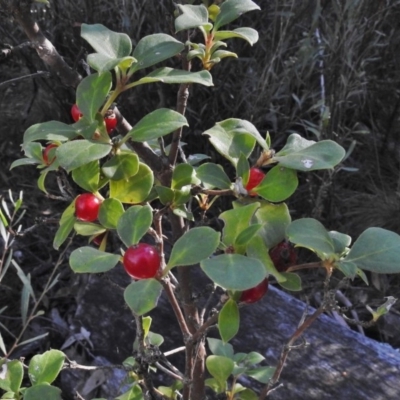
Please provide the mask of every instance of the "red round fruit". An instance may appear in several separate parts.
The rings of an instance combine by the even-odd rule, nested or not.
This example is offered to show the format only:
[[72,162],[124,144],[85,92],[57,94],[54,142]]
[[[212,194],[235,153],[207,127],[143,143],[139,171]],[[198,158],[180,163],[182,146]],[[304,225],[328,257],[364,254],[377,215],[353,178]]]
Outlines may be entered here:
[[96,220],[98,216],[99,210],[101,204],[101,200],[92,193],[85,193],[80,195],[76,198],[75,205],[75,216],[80,220],[88,222],[92,222]]
[[280,272],[285,272],[290,266],[296,265],[297,261],[297,253],[292,244],[288,241],[284,240],[276,246],[269,251],[270,258],[274,264],[276,269]]
[[118,122],[116,116],[114,112],[111,113],[107,115],[106,115],[104,119],[107,131],[110,134],[115,128]]
[[100,246],[102,242],[105,235],[105,231],[104,233],[98,235],[93,238],[92,243],[98,246]]
[[75,104],[74,104],[71,109],[71,115],[74,121],[77,122],[83,115],[80,111],[77,105]]
[[269,282],[268,279],[264,279],[261,283],[254,287],[246,290],[242,292],[240,298],[240,302],[244,302],[250,304],[259,301],[266,293],[268,289]]
[[58,147],[58,145],[53,143],[54,144],[49,144],[43,151],[43,160],[46,165],[50,165],[54,162],[55,158],[54,150],[52,153],[52,156],[50,156],[50,151],[53,149]]
[[250,168],[249,175],[249,179],[247,184],[245,188],[249,192],[250,196],[256,196],[257,194],[258,193],[252,192],[252,189],[259,185],[264,178],[265,176],[264,172],[258,168],[252,167],[254,168]]
[[128,248],[125,253],[123,259],[123,264],[126,271],[132,278],[137,279],[145,279],[152,278],[156,275],[158,271],[160,266],[161,260],[160,256],[155,247],[145,243],[139,243]]

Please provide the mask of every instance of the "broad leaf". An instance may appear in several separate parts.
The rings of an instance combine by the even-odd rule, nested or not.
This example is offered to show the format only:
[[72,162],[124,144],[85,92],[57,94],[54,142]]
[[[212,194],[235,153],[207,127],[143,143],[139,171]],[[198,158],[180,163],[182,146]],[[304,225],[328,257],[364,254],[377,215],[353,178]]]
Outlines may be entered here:
[[363,232],[355,242],[350,251],[343,261],[353,263],[362,269],[377,273],[400,273],[400,236],[393,232],[380,228],[373,227],[375,228],[369,228]]
[[224,343],[229,342],[237,333],[239,329],[240,320],[239,309],[237,303],[233,299],[229,299],[224,305],[219,314],[218,319],[218,327],[220,335]]
[[335,263],[335,267],[336,267],[341,271],[342,271],[345,276],[350,278],[353,279],[356,275],[358,271],[357,265],[354,263],[352,262],[340,261]]
[[112,198],[106,198],[101,204],[98,217],[99,221],[105,228],[110,229],[116,229],[119,221],[124,212],[124,208],[122,204],[119,200]]
[[120,259],[119,255],[112,254],[97,250],[95,248],[86,246],[77,249],[72,252],[69,260],[72,270],[77,273],[101,273],[106,272],[110,270],[116,266]]
[[97,73],[92,74],[84,78],[77,87],[76,98],[76,102],[81,113],[91,122],[95,121],[95,117],[103,103],[104,103],[111,88],[112,82],[112,78],[111,73],[108,71],[100,75]]
[[189,71],[173,69],[168,67],[163,67],[156,70],[146,76],[135,82],[129,85],[133,87],[143,84],[158,82],[162,82],[168,84],[193,83],[197,83],[206,86],[213,86],[212,77],[209,71],[204,70],[196,72],[189,72]]
[[208,12],[207,8],[203,5],[182,5],[178,4],[177,6],[181,13],[175,20],[175,31],[179,32],[183,30],[191,29],[206,25],[210,28],[212,28],[212,24],[209,23],[208,18]]
[[68,142],[58,147],[56,151],[56,156],[59,163],[63,168],[69,172],[88,163],[88,162],[98,160],[109,154],[112,148],[110,144],[104,144],[96,143],[85,140],[76,140],[74,141]]
[[0,388],[6,391],[10,391],[16,393],[18,393],[21,386],[24,373],[23,368],[21,361],[17,360],[8,361],[0,358]]
[[211,280],[224,289],[240,291],[246,290],[256,286],[266,277],[266,271],[263,265],[259,260],[238,254],[223,254],[212,258],[201,261],[200,265],[202,269]]
[[225,40],[229,38],[240,38],[245,40],[251,45],[255,44],[258,40],[259,36],[258,32],[254,29],[247,27],[241,27],[243,28],[238,28],[232,31],[217,31],[214,36],[214,40]]
[[234,247],[239,247],[246,246],[249,242],[260,229],[261,229],[262,225],[260,224],[253,224],[248,227],[241,232],[240,233],[237,237],[234,244]]
[[166,270],[169,270],[176,266],[187,266],[196,264],[212,255],[215,251],[219,244],[220,238],[220,234],[214,230],[208,227],[199,227],[191,229],[178,239],[173,246]]
[[171,36],[161,33],[146,36],[141,39],[134,50],[132,56],[138,61],[133,64],[131,70],[134,71],[149,67],[170,58],[179,53],[184,49],[184,45]]
[[285,281],[278,281],[278,282],[281,286],[287,290],[294,291],[301,291],[302,289],[301,279],[300,276],[294,273],[282,272],[281,275],[285,276]]
[[157,280],[153,279],[142,279],[132,283],[125,289],[124,293],[124,297],[125,301],[131,309],[136,315],[142,315],[154,309],[157,305],[158,299],[161,293],[162,289],[162,285]]
[[24,393],[24,400],[42,400],[46,399],[57,400],[62,400],[61,391],[58,387],[52,386],[46,383],[40,383],[42,384],[35,385],[26,389]]
[[64,123],[57,121],[50,121],[42,123],[36,124],[31,126],[25,131],[23,139],[23,146],[24,150],[28,142],[41,140],[50,141],[55,141],[64,142],[72,139],[76,137],[77,135],[76,129],[72,125],[68,125]]
[[[144,399],[142,390],[141,390],[140,386],[136,385],[135,385],[131,387],[131,388],[121,395],[115,398],[117,399],[114,400],[142,400]],[[103,399],[99,399],[97,400],[101,400]],[[98,399],[93,399],[96,400]]]
[[220,8],[220,13],[217,15],[214,26],[214,30],[217,31],[220,27],[225,25],[235,20],[245,13],[254,10],[260,10],[260,7],[251,0],[227,0],[223,2]]
[[99,186],[100,173],[99,160],[94,160],[83,165],[77,168],[72,171],[72,177],[76,184],[85,190],[90,192],[94,192],[98,190]]
[[139,159],[137,155],[131,152],[122,152],[115,155],[103,165],[102,170],[105,176],[110,179],[113,180],[129,179],[131,177],[137,174],[139,169]]
[[95,223],[79,221],[79,220],[75,222],[74,227],[74,228],[78,235],[89,236],[98,235],[105,232],[105,231],[104,227],[100,225]]
[[138,243],[147,232],[152,224],[153,219],[152,210],[149,205],[144,206],[136,205],[128,208],[120,218],[118,222],[117,229],[118,234],[121,239],[126,246],[129,247]]
[[171,188],[174,189],[180,189],[188,185],[195,184],[200,182],[196,177],[196,173],[194,169],[191,165],[183,163],[184,164],[178,164],[175,168],[172,175],[172,179]]
[[224,343],[222,340],[213,338],[207,338],[207,342],[210,350],[214,355],[223,356],[228,358],[233,359],[234,355],[234,351],[232,345],[228,343]]
[[275,372],[276,368],[274,367],[260,367],[256,368],[250,369],[245,372],[245,374],[262,383],[267,384],[273,376]]
[[324,260],[329,258],[335,254],[335,247],[333,241],[324,226],[317,220],[310,218],[304,218],[295,221],[290,224],[287,230],[287,234],[290,241],[298,246],[307,248],[317,253],[320,258]]
[[119,200],[123,203],[133,204],[144,202],[150,193],[153,186],[154,178],[152,170],[145,164],[139,163],[138,173],[128,179],[124,179],[116,181],[110,181],[110,196]]
[[58,350],[50,350],[40,355],[35,355],[31,360],[29,364],[28,374],[31,381],[33,385],[36,385],[44,383],[51,384],[57,377],[63,366],[65,358],[65,354]]
[[226,189],[230,189],[232,184],[229,178],[221,166],[213,163],[206,163],[198,167],[196,171],[197,177],[210,188]]
[[131,136],[134,141],[141,142],[152,140],[166,135],[184,126],[188,126],[186,118],[181,114],[175,111],[165,108],[161,108],[149,113],[138,122],[127,135]]
[[352,239],[350,236],[336,231],[330,231],[328,233],[332,240],[334,244],[335,252],[337,254],[341,254],[350,246]]

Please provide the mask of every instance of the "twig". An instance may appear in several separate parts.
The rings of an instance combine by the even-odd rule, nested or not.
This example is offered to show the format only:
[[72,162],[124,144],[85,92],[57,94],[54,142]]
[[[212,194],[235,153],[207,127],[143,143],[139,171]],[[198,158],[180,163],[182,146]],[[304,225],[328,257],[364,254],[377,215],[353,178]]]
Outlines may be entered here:
[[4,86],[9,85],[17,81],[24,80],[24,79],[40,77],[40,76],[45,77],[50,77],[50,73],[45,71],[39,71],[37,72],[32,74],[26,75],[8,80],[0,83],[0,87]]

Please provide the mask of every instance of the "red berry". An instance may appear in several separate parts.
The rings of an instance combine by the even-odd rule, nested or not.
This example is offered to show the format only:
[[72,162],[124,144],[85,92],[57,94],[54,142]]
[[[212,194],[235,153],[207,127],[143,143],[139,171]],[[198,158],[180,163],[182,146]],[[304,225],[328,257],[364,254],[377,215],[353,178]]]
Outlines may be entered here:
[[160,266],[161,261],[160,256],[156,249],[152,246],[148,244],[144,243],[139,243],[128,248],[124,255],[123,260],[123,264],[126,271],[132,278],[137,279],[145,279],[154,277],[158,271]]
[[110,134],[115,128],[118,122],[116,116],[114,112],[112,112],[107,115],[106,115],[104,119],[107,131]]
[[75,201],[75,214],[77,218],[83,221],[90,222],[94,221],[97,219],[101,202],[101,200],[92,193],[85,193],[78,196]]
[[274,264],[276,269],[280,272],[285,272],[290,266],[296,265],[297,261],[297,253],[295,250],[293,245],[289,242],[285,240],[280,243],[269,251],[269,254]]
[[268,279],[264,279],[261,283],[254,287],[246,290],[241,293],[240,301],[243,302],[250,304],[259,301],[266,293],[268,289],[269,282]]
[[98,246],[100,246],[102,242],[105,235],[105,231],[104,233],[100,234],[93,238],[92,243]]
[[75,104],[74,104],[71,109],[71,115],[74,121],[77,122],[83,115],[80,111],[77,105]]
[[[52,149],[54,149],[58,147],[58,145],[53,143],[54,144],[49,144],[43,151],[43,160],[46,165],[51,165],[54,161],[56,157],[55,156],[55,152],[54,150],[51,152]],[[52,154],[50,156],[50,151]]]
[[250,168],[249,179],[247,184],[245,188],[249,192],[250,196],[256,196],[257,194],[258,193],[252,192],[252,189],[259,185],[264,178],[265,176],[264,172],[258,168],[252,167],[254,168]]

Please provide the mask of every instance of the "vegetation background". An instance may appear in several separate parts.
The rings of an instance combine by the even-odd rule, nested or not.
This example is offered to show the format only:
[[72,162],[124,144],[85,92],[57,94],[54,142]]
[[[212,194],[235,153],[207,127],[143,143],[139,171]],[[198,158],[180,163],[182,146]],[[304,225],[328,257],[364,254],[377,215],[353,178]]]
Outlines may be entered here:
[[[293,219],[309,216],[319,219],[326,227],[349,234],[354,238],[367,227],[378,226],[400,233],[400,1],[392,0],[367,1],[349,0],[255,0],[262,10],[244,15],[238,23],[258,29],[260,41],[252,48],[243,41],[231,40],[231,45],[240,59],[227,59],[213,69],[214,88],[192,87],[187,115],[191,127],[186,130],[187,151],[211,154],[215,161],[222,162],[205,141],[194,139],[217,121],[232,117],[250,120],[261,132],[270,132],[274,149],[280,149],[290,133],[297,132],[311,140],[334,139],[349,152],[346,159],[336,171],[320,171],[301,176],[301,187],[289,201]],[[0,0],[0,196],[7,198],[9,188],[16,194],[23,189],[27,214],[23,221],[26,231],[16,242],[14,247],[16,260],[26,273],[31,273],[33,288],[40,292],[59,255],[52,248],[52,241],[64,203],[57,199],[57,183],[47,198],[35,187],[38,171],[33,168],[24,167],[9,171],[10,163],[21,156],[20,147],[24,130],[35,123],[53,120],[72,122],[69,111],[75,100],[74,90],[63,86],[57,77],[45,75],[11,81],[16,78],[45,71],[46,67],[29,45],[17,47],[27,40],[23,31],[5,10],[8,0]],[[127,33],[135,43],[145,35],[160,32],[173,34],[173,1],[79,0],[50,0],[50,7],[40,4],[32,5],[32,12],[44,32],[68,63],[85,76],[85,56],[91,49],[80,37],[80,23],[101,23],[113,30]],[[61,270],[60,282],[44,300],[45,315],[34,323],[26,334],[33,336],[50,326],[55,312],[69,330],[79,303],[79,291],[86,283],[84,278],[73,276],[66,261]],[[176,86],[156,84],[141,86],[125,95],[117,106],[131,124],[158,107],[174,107],[176,102]],[[368,319],[364,304],[379,303],[384,296],[400,297],[400,282],[398,276],[371,276],[369,288],[357,281],[343,292],[340,301],[353,305],[360,318]],[[0,305],[12,304],[0,317],[0,322],[11,332],[17,332],[20,326],[20,300],[21,284],[16,274],[8,273],[0,286]],[[367,335],[400,347],[400,303],[377,326],[368,330]],[[318,303],[321,278],[316,271],[303,274],[304,292],[296,295],[305,296],[313,303]],[[58,348],[66,336],[62,331],[51,334],[49,338],[20,349],[19,355],[41,352],[49,347]],[[13,341],[7,331],[3,336],[6,341]],[[15,48],[10,57],[6,50],[11,47]],[[224,202],[219,202],[217,207],[224,208]]]

